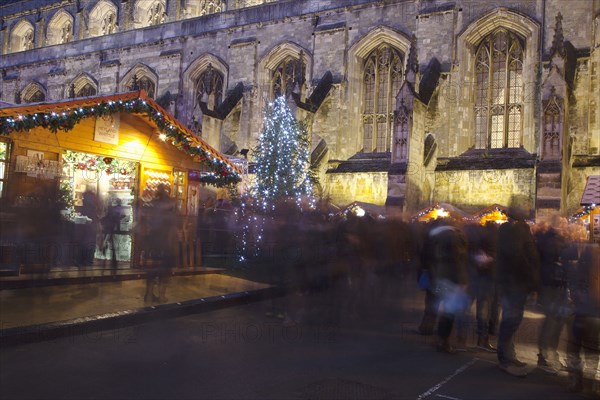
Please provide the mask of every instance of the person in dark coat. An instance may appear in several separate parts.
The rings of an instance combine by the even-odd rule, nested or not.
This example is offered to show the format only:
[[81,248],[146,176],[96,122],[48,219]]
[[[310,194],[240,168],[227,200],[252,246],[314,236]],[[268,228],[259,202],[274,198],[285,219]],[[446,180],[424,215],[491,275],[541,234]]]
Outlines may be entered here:
[[558,345],[562,329],[570,316],[569,309],[569,296],[567,286],[567,265],[562,256],[568,244],[560,231],[560,219],[555,219],[551,225],[536,234],[536,242],[540,258],[540,290],[538,299],[545,316],[540,330],[538,342],[538,368],[556,375],[562,367],[558,352]]
[[[155,198],[151,202],[147,219],[148,230],[146,238],[146,247],[148,250],[152,266],[147,275],[147,284],[145,297],[145,301],[153,300],[163,303],[167,301],[166,294],[167,285],[171,274],[171,269],[176,262],[178,238],[178,221],[175,201],[169,195],[169,188],[165,185],[159,184]],[[157,279],[158,283],[158,297],[154,291],[154,287]]]
[[466,291],[468,281],[466,269],[467,249],[466,239],[461,230],[454,226],[448,221],[443,221],[440,225],[432,228],[427,235],[423,250],[425,255],[426,263],[431,274],[433,287],[440,302],[441,311],[438,322],[438,351],[448,353],[454,353],[455,349],[449,344],[449,338],[454,324],[455,316],[463,314],[468,302]]
[[502,306],[502,317],[499,330],[497,349],[497,355],[500,369],[514,376],[527,376],[526,364],[518,360],[514,346],[514,336],[523,318],[525,305],[528,295],[538,291],[539,281],[539,258],[534,239],[529,226],[525,221],[525,214],[520,210],[510,207],[508,214],[512,221],[502,224],[498,231],[497,240],[497,284]]
[[[464,230],[468,245],[468,256],[467,267],[469,283],[468,292],[470,299],[469,305],[475,302],[476,316],[477,348],[489,352],[495,352],[496,350],[489,340],[490,322],[492,318],[492,310],[496,305],[494,301],[495,295],[495,246],[493,242],[492,228],[482,226],[476,222],[465,226]],[[466,349],[467,329],[468,314],[459,320],[457,340],[462,347]],[[470,308],[468,307],[466,315]]]
[[584,372],[588,372],[589,376],[586,380],[591,383],[591,391],[595,394],[600,396],[600,367],[599,363],[600,357],[600,247],[597,243],[593,244],[589,243],[583,245],[579,252],[580,256],[575,268],[570,270],[569,285],[571,296],[575,305],[575,314],[573,323],[568,335],[567,354],[567,362],[569,370],[569,389],[574,392],[584,390]]

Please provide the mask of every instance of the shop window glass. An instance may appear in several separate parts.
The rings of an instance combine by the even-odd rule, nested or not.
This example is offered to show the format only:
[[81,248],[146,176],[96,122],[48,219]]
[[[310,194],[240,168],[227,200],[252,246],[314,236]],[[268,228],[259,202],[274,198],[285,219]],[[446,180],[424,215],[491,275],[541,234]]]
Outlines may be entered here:
[[176,201],[177,207],[178,212],[185,212],[185,202],[186,198],[185,185],[186,171],[176,170],[174,172],[173,190],[174,188],[174,197]]
[[105,156],[69,151],[64,151],[63,156],[63,178],[61,182],[61,192],[67,193],[66,209],[63,214],[67,220],[73,223],[74,230],[84,232],[95,237],[96,246],[86,263],[98,262],[103,263],[114,258],[118,262],[130,262],[132,257],[132,231],[134,223],[134,216],[133,208],[136,198],[136,179],[138,166],[136,162]]

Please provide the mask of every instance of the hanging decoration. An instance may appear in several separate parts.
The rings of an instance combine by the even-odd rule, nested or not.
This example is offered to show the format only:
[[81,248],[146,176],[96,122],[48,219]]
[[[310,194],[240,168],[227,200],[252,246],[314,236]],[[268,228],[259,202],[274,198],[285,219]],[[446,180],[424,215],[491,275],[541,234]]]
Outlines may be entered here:
[[167,119],[165,115],[142,98],[135,98],[129,100],[103,101],[94,105],[69,108],[59,112],[40,112],[12,117],[0,117],[0,135],[8,135],[14,132],[25,132],[37,127],[43,127],[54,133],[61,131],[67,132],[72,130],[82,119],[93,117],[98,117],[121,112],[143,114],[155,123],[164,140],[169,142],[180,150],[188,154],[197,160],[207,165],[213,172],[200,177],[201,182],[221,187],[235,184],[241,181],[240,175],[230,165],[207,149],[197,140]]
[[124,176],[128,175],[135,171],[136,166],[136,162],[117,159],[109,157],[98,156],[89,154],[70,151],[66,151],[63,155],[63,161],[68,164],[72,165],[74,169],[86,171],[94,171],[103,172],[108,175],[117,174]]

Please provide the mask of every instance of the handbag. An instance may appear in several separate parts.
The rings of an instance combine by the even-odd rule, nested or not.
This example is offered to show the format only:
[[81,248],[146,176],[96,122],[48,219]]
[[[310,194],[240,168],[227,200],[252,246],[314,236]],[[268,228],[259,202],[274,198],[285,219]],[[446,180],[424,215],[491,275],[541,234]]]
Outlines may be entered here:
[[442,302],[444,313],[456,315],[461,315],[468,309],[470,300],[469,296],[461,286],[446,279],[439,279],[437,290]]
[[429,290],[431,287],[431,279],[430,272],[427,270],[422,270],[419,276],[418,283],[419,288],[423,290]]

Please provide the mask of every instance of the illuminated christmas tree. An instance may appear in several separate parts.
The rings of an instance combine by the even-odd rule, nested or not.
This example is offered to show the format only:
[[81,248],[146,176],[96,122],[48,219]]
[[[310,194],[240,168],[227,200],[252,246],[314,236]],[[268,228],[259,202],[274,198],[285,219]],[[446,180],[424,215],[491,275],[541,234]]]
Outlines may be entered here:
[[288,199],[293,199],[299,207],[302,207],[302,199],[308,200],[308,206],[314,206],[314,195],[313,190],[315,179],[310,167],[310,144],[307,130],[304,125],[296,120],[286,102],[284,97],[277,97],[274,102],[268,105],[263,130],[259,138],[257,147],[253,150],[254,156],[256,180],[253,189],[253,195],[261,208],[265,211],[274,211],[277,204]]

